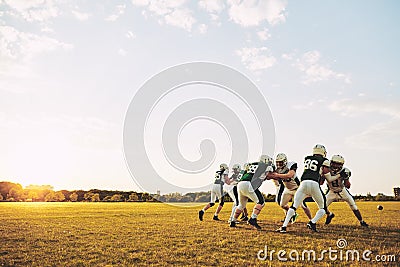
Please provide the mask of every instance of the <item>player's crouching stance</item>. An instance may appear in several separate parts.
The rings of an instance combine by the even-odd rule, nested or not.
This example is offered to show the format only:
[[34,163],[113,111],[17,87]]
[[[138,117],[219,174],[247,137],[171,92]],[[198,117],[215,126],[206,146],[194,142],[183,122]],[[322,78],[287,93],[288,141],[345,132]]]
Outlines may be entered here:
[[229,179],[228,184],[227,182],[224,186],[225,191],[228,192],[229,195],[233,201],[232,209],[230,218],[229,218],[228,222],[234,221],[234,216],[236,209],[239,204],[238,195],[237,185],[239,181],[240,178],[241,168],[239,164],[234,164],[232,168],[233,172],[233,173]]
[[286,233],[287,225],[299,206],[307,196],[311,196],[317,204],[319,208],[315,216],[311,219],[307,225],[307,227],[313,231],[317,232],[316,225],[317,221],[325,214],[326,204],[326,200],[319,183],[321,175],[325,175],[325,179],[331,182],[332,178],[329,172],[329,160],[325,158],[326,156],[326,150],[324,146],[318,144],[313,147],[313,156],[307,156],[304,161],[304,171],[301,177],[301,182],[299,187],[294,196],[294,202],[288,211],[284,222],[281,228],[277,229],[277,232]]
[[224,183],[229,183],[228,180],[229,180],[228,176],[229,170],[227,164],[221,164],[220,166],[220,170],[217,171],[215,176],[215,180],[211,190],[211,198],[210,203],[207,204],[203,209],[199,211],[198,215],[201,222],[203,220],[203,216],[206,210],[207,210],[211,207],[214,206],[217,198],[219,199],[219,205],[213,217],[213,220],[219,220],[218,215],[224,205],[223,194],[223,187]]
[[261,211],[264,206],[264,198],[262,194],[259,190],[259,188],[264,180],[269,173],[274,171],[273,164],[273,160],[269,156],[263,155],[260,158],[259,162],[251,163],[248,171],[245,172],[241,178],[237,186],[238,190],[239,201],[239,205],[236,209],[234,217],[234,220],[230,222],[230,227],[236,227],[236,222],[235,222],[246,206],[249,198],[255,203],[251,217],[248,221],[248,223],[257,229],[261,229],[257,222],[257,217]]
[[[368,227],[368,224],[363,220],[360,212],[357,207],[353,197],[348,190],[351,185],[349,179],[351,175],[351,171],[343,166],[345,162],[344,158],[340,155],[333,155],[330,164],[330,171],[331,175],[335,175],[340,174],[340,177],[336,180],[327,183],[328,187],[328,192],[326,196],[327,202],[327,208],[334,200],[342,200],[346,201],[359,221],[361,226]],[[327,209],[327,216],[325,224],[329,224],[335,215]],[[321,184],[325,181],[321,180]]]
[[[299,188],[300,182],[296,174],[297,166],[297,162],[287,162],[287,156],[283,153],[279,153],[276,157],[275,164],[276,162],[276,172],[272,173],[267,179],[273,178],[271,179],[282,181],[284,188],[279,204],[281,208],[285,211],[285,217],[289,207],[288,202],[294,197],[296,190]],[[312,217],[310,209],[309,209],[304,201],[300,204],[310,221]],[[294,223],[298,215],[295,213],[291,219],[291,222]]]

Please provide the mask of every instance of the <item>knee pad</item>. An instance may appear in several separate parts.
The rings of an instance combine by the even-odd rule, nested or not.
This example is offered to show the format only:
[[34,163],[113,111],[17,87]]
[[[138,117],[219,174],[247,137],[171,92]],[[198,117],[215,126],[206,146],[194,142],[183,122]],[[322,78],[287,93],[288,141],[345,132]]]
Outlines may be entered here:
[[216,203],[209,203],[210,207],[213,207],[215,204]]

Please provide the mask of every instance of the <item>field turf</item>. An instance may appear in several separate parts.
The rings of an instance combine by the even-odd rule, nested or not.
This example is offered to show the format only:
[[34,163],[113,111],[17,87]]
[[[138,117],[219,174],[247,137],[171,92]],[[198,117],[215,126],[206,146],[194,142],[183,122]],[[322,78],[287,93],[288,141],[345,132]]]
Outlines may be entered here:
[[[258,231],[245,224],[239,224],[237,228],[229,228],[227,221],[231,208],[231,202],[226,204],[220,215],[221,221],[213,221],[212,217],[216,206],[207,211],[202,222],[198,221],[198,211],[202,206],[181,207],[159,203],[15,203],[1,202],[0,237],[0,266],[145,266],[154,265],[169,266],[173,265],[186,266],[348,266],[400,266],[400,202],[356,202],[365,220],[370,224],[369,228],[361,227],[347,204],[336,202],[329,207],[336,215],[330,225],[324,225],[325,216],[318,222],[318,233],[314,233],[306,228],[307,218],[300,208],[297,223],[288,226],[288,233],[282,234],[273,231],[279,227],[284,216],[283,211],[274,203],[267,203],[258,220],[263,230]],[[345,258],[346,250],[357,250],[360,254],[360,261]],[[338,250],[331,255],[338,257],[333,262],[326,252],[322,261],[318,260],[322,250]],[[307,254],[302,260],[302,252],[312,250],[316,252],[316,261],[308,261]],[[257,255],[260,250],[264,250],[267,245],[267,256],[265,260],[258,259]],[[340,239],[344,239],[347,245],[339,250],[336,242]],[[289,260],[283,261],[278,259],[278,250],[286,252],[282,257]],[[370,261],[366,261],[361,258],[365,250],[372,251],[367,255]],[[311,210],[315,215],[316,207],[315,203],[309,203]],[[295,258],[299,252],[299,260],[290,261],[288,253]],[[380,212],[376,208],[379,203],[385,208]],[[247,207],[252,208],[252,202]],[[260,258],[265,255],[260,252]]]

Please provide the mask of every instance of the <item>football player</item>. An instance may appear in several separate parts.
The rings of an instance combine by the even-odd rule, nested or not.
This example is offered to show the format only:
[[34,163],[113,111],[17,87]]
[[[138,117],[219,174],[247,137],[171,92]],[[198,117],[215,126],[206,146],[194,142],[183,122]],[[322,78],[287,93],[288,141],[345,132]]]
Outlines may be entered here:
[[[327,208],[335,200],[342,200],[346,201],[359,221],[361,226],[366,227],[370,226],[362,219],[362,216],[356,205],[354,199],[348,190],[351,185],[349,179],[351,175],[351,171],[347,168],[344,167],[345,159],[340,155],[333,155],[330,164],[330,171],[331,175],[340,174],[340,178],[336,180],[327,183],[328,187],[328,191],[326,197],[327,201]],[[327,216],[325,224],[329,224],[336,215],[327,209]],[[325,181],[321,180],[321,184]]]
[[236,208],[238,205],[238,197],[237,184],[239,180],[239,176],[241,171],[241,168],[239,164],[234,164],[232,168],[233,172],[233,173],[229,179],[228,183],[224,184],[224,189],[229,195],[233,201],[232,210],[231,215],[228,221],[230,223],[233,219],[234,221],[234,215]]
[[[296,172],[297,168],[297,162],[287,162],[287,156],[283,153],[279,153],[276,157],[275,164],[276,162],[276,172],[272,173],[270,177],[275,180],[281,181],[284,185],[284,189],[279,203],[280,207],[285,211],[285,216],[289,208],[288,202],[294,197],[296,191],[299,187],[300,181],[297,176]],[[304,201],[303,201],[301,205],[309,220],[312,218],[310,209],[309,209]],[[291,221],[293,224],[298,216],[296,212],[291,219]]]
[[261,229],[257,222],[257,217],[261,211],[264,206],[264,198],[262,194],[259,189],[262,183],[266,178],[268,174],[274,171],[273,164],[273,159],[266,155],[261,155],[259,161],[259,162],[250,163],[249,170],[244,173],[239,182],[237,186],[238,190],[239,204],[235,212],[234,219],[230,223],[230,227],[236,227],[236,222],[235,222],[246,206],[248,199],[251,199],[255,204],[251,217],[248,221],[248,223],[257,229]]
[[207,204],[203,209],[198,212],[198,216],[201,222],[203,220],[203,216],[206,210],[210,209],[209,208],[214,206],[217,199],[219,199],[219,204],[215,213],[213,217],[213,220],[219,220],[218,215],[224,205],[223,192],[223,187],[224,183],[229,183],[228,172],[229,174],[229,170],[228,165],[224,163],[220,165],[220,170],[216,171],[215,180],[211,190],[211,198],[210,203]]
[[282,226],[276,231],[282,233],[286,233],[287,226],[290,220],[295,214],[297,209],[307,196],[311,196],[317,204],[319,209],[314,217],[308,222],[307,227],[313,231],[317,232],[316,225],[317,221],[325,214],[326,204],[326,200],[320,186],[320,176],[324,175],[327,180],[337,179],[339,177],[331,177],[329,170],[329,161],[326,157],[326,148],[322,145],[318,144],[313,147],[313,155],[305,157],[304,164],[304,170],[301,179],[301,183],[294,196],[294,202],[287,212],[285,220]]
[[[276,188],[275,202],[280,206],[281,201],[283,192],[285,188],[285,187],[281,179],[271,179],[273,182]],[[284,211],[285,215],[286,217],[286,211]]]

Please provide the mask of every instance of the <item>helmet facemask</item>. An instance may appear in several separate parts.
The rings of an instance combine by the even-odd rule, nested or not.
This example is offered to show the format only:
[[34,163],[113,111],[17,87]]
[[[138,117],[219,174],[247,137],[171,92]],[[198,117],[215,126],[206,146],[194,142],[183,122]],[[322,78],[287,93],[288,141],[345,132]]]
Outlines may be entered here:
[[222,164],[221,163],[220,168],[221,171],[228,170],[228,166],[226,164]]
[[330,166],[330,170],[331,168],[332,172],[336,174],[337,173],[341,171],[343,167],[343,163],[339,162],[331,161]]
[[281,160],[283,161],[276,161],[276,165],[277,169],[282,169],[286,167],[287,163],[285,160]]

